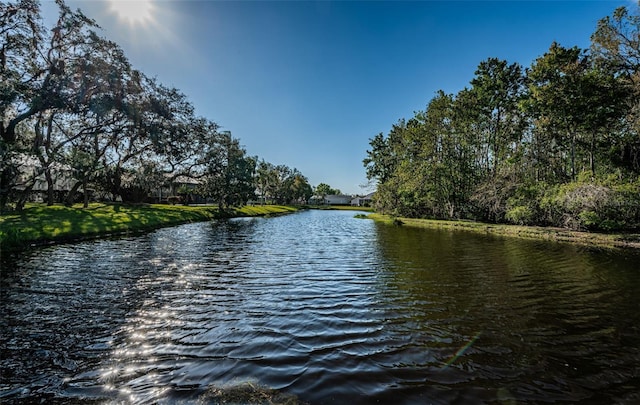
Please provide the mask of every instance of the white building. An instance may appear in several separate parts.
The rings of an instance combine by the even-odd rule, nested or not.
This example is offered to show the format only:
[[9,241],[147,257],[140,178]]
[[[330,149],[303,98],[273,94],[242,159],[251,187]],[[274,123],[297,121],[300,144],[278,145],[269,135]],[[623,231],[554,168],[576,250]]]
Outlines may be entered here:
[[372,203],[373,196],[375,193],[375,191],[364,196],[357,196],[350,201],[352,202],[350,202],[352,206],[357,206],[361,207],[366,206],[370,206]]
[[[16,183],[15,190],[25,191],[30,185],[30,199],[39,202],[43,200],[48,190],[48,186],[43,171],[41,163],[37,158],[27,155],[21,155],[17,158],[16,163],[19,169],[19,174]],[[57,193],[66,193],[72,188],[75,181],[72,168],[67,165],[59,163],[54,163],[50,165],[50,170],[53,182],[53,191]]]
[[325,195],[324,198],[322,196],[314,195],[309,200],[310,204],[333,205],[350,205],[353,196],[347,195]]

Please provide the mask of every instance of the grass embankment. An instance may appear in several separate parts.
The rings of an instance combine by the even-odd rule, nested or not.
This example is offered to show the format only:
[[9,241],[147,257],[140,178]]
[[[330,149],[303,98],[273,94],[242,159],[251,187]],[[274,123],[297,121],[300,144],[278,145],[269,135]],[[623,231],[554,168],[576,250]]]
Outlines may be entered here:
[[629,248],[640,249],[640,234],[608,234],[574,231],[566,229],[558,228],[496,224],[491,224],[469,221],[457,221],[399,218],[375,213],[366,217],[384,223],[423,228],[457,230],[491,234],[539,240],[547,240],[572,243],[587,246],[606,248]]
[[22,212],[0,216],[0,248],[13,248],[59,241],[66,241],[92,238],[103,235],[142,232],[162,227],[192,222],[205,221],[218,218],[277,215],[297,211],[296,207],[270,205],[266,206],[247,206],[240,208],[231,208],[222,212],[215,207],[207,206],[138,205],[134,206],[115,204],[91,204],[86,210],[78,206],[70,207],[37,205],[28,205]]

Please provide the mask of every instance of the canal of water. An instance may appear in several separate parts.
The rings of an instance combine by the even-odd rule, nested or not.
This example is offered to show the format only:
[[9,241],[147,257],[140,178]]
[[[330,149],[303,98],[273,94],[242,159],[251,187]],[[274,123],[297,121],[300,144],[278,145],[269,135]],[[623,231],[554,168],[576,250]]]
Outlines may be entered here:
[[159,230],[140,236],[53,246],[13,255],[3,254],[0,263],[0,403],[91,401],[101,403],[214,403],[219,393],[244,384],[274,390],[308,404],[431,403],[530,403],[577,401],[581,403],[639,403],[640,395],[640,255],[632,252],[595,250],[557,243],[529,241],[459,232],[416,229],[379,224],[344,211],[308,211],[275,218],[236,219],[184,225]]

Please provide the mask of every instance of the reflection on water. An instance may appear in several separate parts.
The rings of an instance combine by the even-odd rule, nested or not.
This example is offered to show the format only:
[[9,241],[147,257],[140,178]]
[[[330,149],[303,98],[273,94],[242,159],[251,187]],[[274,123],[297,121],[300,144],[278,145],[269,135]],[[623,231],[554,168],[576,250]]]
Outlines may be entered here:
[[[420,383],[438,384],[443,379],[456,387],[454,399],[491,401],[498,397],[537,402],[560,400],[586,400],[609,403],[613,400],[632,400],[638,398],[640,355],[638,301],[640,290],[637,256],[583,251],[573,246],[446,232],[380,227],[378,234],[387,264],[395,276],[386,283],[398,291],[385,296],[396,296],[395,306],[411,322],[404,322],[411,330],[420,329],[422,338],[432,339],[424,344],[435,358],[423,364],[408,364],[409,370],[424,367],[428,376]],[[438,360],[449,366],[446,373],[429,374]],[[456,361],[445,360],[456,347],[462,347],[453,356]]]
[[0,341],[0,401],[75,399],[144,403],[205,402],[222,387],[266,387],[310,403],[452,403],[579,401],[597,403],[640,401],[640,275],[637,254],[591,251],[566,245],[468,234],[394,227],[353,218],[353,212],[311,211],[272,219],[242,219],[185,225],[131,238],[66,245],[37,250],[16,258],[2,257]]

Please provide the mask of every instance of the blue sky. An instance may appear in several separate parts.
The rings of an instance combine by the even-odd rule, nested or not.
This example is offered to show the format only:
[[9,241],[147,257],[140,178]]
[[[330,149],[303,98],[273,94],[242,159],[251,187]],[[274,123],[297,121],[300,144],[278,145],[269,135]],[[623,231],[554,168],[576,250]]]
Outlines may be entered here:
[[[240,140],[250,155],[257,155],[274,164],[284,164],[299,169],[314,186],[324,182],[347,193],[365,193],[360,186],[366,182],[362,160],[366,155],[369,139],[381,132],[386,133],[398,119],[411,117],[414,111],[423,110],[438,89],[454,94],[468,85],[478,64],[489,57],[496,57],[528,66],[555,41],[565,46],[587,47],[598,20],[622,5],[633,6],[631,1],[429,1],[401,2],[263,1],[153,0],[148,19],[133,24],[115,12],[109,0],[66,0],[72,8],[80,8],[102,26],[104,36],[120,44],[135,68],[167,85],[175,86],[190,98],[198,114],[213,120]],[[43,2],[43,14],[50,19],[52,7],[49,0]]]

